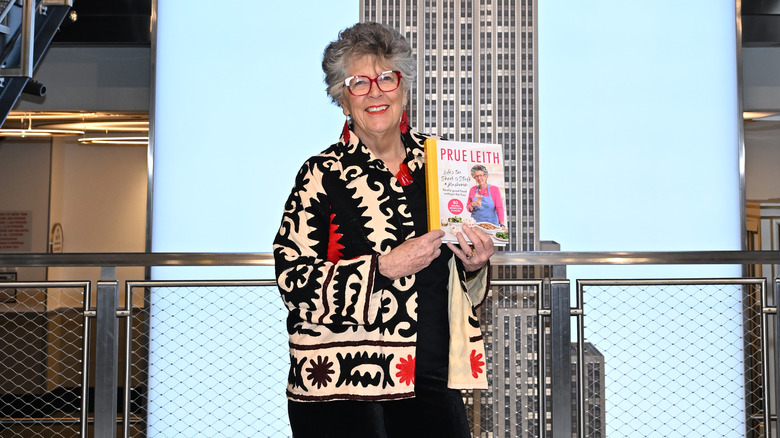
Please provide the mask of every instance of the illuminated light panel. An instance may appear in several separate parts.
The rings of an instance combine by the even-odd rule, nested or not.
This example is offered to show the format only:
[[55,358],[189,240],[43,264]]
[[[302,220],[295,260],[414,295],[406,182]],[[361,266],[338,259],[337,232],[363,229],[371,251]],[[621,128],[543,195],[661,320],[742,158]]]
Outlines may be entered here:
[[84,137],[78,139],[79,143],[84,144],[107,145],[115,145],[119,144],[132,145],[148,145],[148,137]]
[[29,137],[43,137],[66,136],[83,135],[85,131],[62,129],[42,129],[34,128],[32,129],[0,129],[0,136],[7,137],[20,137],[24,138]]

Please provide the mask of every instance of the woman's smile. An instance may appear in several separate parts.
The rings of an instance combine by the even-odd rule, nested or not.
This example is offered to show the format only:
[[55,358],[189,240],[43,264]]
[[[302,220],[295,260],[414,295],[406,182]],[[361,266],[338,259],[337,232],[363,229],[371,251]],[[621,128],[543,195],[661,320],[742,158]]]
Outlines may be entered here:
[[371,114],[384,114],[384,112],[386,112],[389,107],[389,105],[383,105],[379,106],[375,106],[367,107],[365,111]]

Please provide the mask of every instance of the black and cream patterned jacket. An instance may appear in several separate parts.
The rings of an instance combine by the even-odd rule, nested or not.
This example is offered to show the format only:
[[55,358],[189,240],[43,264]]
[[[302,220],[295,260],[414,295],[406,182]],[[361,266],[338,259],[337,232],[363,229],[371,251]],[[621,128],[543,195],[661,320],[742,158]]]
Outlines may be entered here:
[[[301,401],[318,401],[344,399],[385,400],[414,396],[414,360],[416,353],[416,293],[414,275],[392,281],[378,273],[378,258],[414,235],[414,228],[402,187],[394,176],[351,131],[346,145],[343,136],[338,143],[306,161],[298,173],[293,190],[286,203],[282,223],[273,245],[278,288],[289,313],[287,321],[291,362],[287,392],[289,399]],[[450,260],[451,330],[463,332],[463,337],[451,332],[450,359],[450,386],[456,388],[485,387],[484,366],[484,348],[474,305],[480,305],[487,293],[487,268],[467,281],[462,265],[454,258]],[[424,180],[423,143],[428,137],[410,130],[403,138],[407,151],[406,162],[414,179]],[[452,307],[464,303],[453,314]]]

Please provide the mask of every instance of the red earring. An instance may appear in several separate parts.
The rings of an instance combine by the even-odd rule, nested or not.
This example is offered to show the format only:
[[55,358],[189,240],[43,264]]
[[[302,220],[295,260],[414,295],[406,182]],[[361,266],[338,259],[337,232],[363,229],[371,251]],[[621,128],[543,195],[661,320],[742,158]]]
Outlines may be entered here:
[[349,121],[348,118],[345,122],[342,132],[343,141],[345,144],[349,143],[350,134],[349,125]]
[[409,128],[409,121],[408,116],[406,111],[404,110],[402,114],[401,120],[400,123],[400,132],[404,134],[408,132]]

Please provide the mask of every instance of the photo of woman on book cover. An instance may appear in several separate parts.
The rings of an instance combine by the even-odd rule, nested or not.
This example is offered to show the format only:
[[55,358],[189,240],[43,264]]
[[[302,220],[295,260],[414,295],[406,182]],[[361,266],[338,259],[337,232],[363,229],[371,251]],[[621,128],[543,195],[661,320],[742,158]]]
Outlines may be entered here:
[[476,164],[471,169],[471,175],[477,183],[470,189],[467,200],[467,208],[473,218],[477,223],[484,222],[488,222],[499,226],[505,230],[505,211],[501,191],[497,186],[488,184],[488,170],[483,164]]

